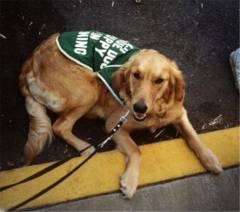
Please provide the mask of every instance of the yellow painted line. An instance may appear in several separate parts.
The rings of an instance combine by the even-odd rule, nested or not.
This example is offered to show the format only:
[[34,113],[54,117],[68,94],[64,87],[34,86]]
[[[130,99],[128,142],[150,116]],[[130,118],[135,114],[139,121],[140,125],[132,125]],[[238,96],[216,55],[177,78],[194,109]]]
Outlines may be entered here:
[[[74,199],[115,191],[119,189],[119,178],[124,170],[124,161],[123,156],[116,150],[107,152],[99,153],[88,162],[78,171],[52,190],[25,206],[25,208],[38,206],[57,203]],[[142,154],[142,160],[139,185],[144,185],[161,181],[195,174],[205,172],[205,169],[201,165],[193,153],[191,152],[182,139],[175,139],[170,141],[158,142],[140,146]],[[42,189],[46,187],[60,177],[72,170],[82,159],[82,157],[72,159],[72,160],[53,171],[39,178],[0,193],[0,208],[9,208],[25,200]],[[239,127],[238,127],[202,134],[201,137],[204,142],[218,157],[224,167],[228,167],[234,165],[239,164]],[[26,177],[49,165],[50,163],[36,165],[0,172],[0,186],[8,185]]]

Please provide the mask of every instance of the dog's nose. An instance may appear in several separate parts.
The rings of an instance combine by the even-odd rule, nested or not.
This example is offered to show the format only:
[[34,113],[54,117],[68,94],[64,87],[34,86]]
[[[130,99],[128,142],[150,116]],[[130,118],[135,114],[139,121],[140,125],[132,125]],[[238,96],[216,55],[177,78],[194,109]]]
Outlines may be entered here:
[[133,108],[135,112],[140,113],[145,113],[147,110],[147,106],[142,98],[141,100],[140,100],[133,105]]

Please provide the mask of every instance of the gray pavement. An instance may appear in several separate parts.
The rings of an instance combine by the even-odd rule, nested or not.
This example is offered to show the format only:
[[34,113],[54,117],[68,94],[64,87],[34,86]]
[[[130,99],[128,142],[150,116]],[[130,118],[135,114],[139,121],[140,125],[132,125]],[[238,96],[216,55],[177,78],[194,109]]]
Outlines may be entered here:
[[131,211],[142,210],[146,211],[169,210],[233,210],[239,210],[239,167],[225,170],[222,174],[217,176],[208,173],[196,176],[189,177],[164,183],[148,186],[138,189],[133,199],[129,201],[122,198],[120,194],[116,193],[98,196],[76,201],[61,204],[45,208],[40,211],[84,211],[89,210],[100,211],[110,210]]

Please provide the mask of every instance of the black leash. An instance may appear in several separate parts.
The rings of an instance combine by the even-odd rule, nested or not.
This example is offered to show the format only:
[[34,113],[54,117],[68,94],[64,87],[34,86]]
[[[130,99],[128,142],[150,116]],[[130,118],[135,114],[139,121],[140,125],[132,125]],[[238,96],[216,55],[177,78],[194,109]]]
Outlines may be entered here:
[[67,174],[62,177],[58,180],[49,186],[45,188],[39,192],[32,196],[26,200],[8,209],[9,210],[13,211],[28,203],[42,195],[50,190],[56,186],[67,178],[71,175],[76,171],[85,163],[91,158],[94,156],[97,151],[96,149],[92,154],[88,156],[85,160],[78,165],[71,171]]
[[[8,209],[9,210],[15,210],[28,203],[42,195],[52,189],[71,175],[76,171],[90,159],[111,140],[113,136],[125,122],[127,119],[128,114],[129,116],[129,110],[127,113],[120,118],[120,120],[107,136],[103,139],[98,144],[95,148],[96,148],[94,152],[92,153],[84,160],[79,164],[71,171],[62,177],[52,184],[45,188],[40,191],[26,200]],[[0,191],[6,190],[10,188],[25,182],[32,180],[45,174],[59,166],[63,164],[73,158],[68,158],[61,161],[59,161],[28,177],[16,183],[11,184],[0,188],[1,189]],[[91,145],[80,151],[83,152],[87,150],[87,149],[91,147]]]
[[[23,183],[30,181],[43,175],[47,173],[61,165],[73,158],[74,157],[69,157],[67,158],[66,158],[62,160],[56,162],[39,171],[28,177],[15,183],[11,184],[1,187],[0,188],[0,192],[4,191],[5,190],[9,189]],[[91,147],[93,146],[91,145],[89,145],[89,146],[80,151],[79,154],[83,153],[85,151]]]

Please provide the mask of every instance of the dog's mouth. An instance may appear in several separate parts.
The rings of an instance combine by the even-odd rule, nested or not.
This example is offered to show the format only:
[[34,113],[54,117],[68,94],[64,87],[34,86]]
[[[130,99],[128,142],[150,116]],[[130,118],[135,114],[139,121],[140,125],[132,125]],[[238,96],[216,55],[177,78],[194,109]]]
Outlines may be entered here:
[[138,113],[134,112],[133,115],[134,119],[137,121],[141,121],[145,120],[145,119],[147,115],[146,113]]

